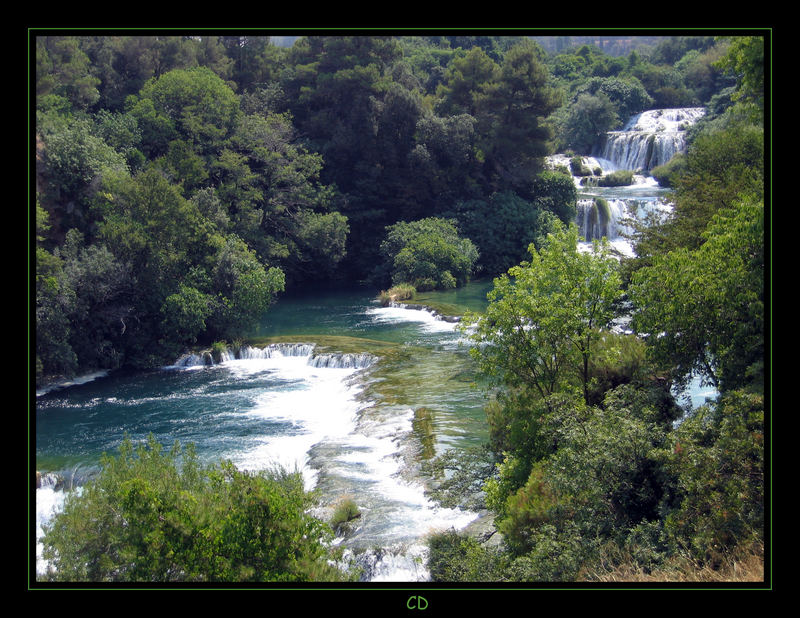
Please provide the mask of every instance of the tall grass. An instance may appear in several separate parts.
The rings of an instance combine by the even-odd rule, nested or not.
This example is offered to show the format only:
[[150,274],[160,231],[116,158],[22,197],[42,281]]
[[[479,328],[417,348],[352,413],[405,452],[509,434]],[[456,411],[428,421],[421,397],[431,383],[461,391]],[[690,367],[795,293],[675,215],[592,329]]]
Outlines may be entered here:
[[416,288],[410,284],[399,284],[387,290],[380,293],[379,300],[383,306],[387,306],[394,302],[414,299],[416,294]]
[[764,582],[764,546],[760,541],[738,548],[722,557],[713,565],[699,563],[687,557],[675,556],[670,558],[662,565],[651,570],[642,567],[629,555],[604,556],[608,561],[603,560],[592,569],[586,569],[578,579],[582,581],[607,582],[636,582],[655,583],[659,582],[680,583],[731,583]]

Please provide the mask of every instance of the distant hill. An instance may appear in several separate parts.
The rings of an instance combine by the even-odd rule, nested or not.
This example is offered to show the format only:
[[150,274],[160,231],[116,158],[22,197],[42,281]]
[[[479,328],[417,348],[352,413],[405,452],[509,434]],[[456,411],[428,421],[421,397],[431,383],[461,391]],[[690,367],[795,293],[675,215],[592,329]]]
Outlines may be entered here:
[[579,36],[568,35],[564,36],[535,36],[531,37],[543,47],[547,52],[559,52],[563,50],[584,45],[592,45],[597,47],[607,54],[615,56],[625,56],[635,49],[656,44],[665,37],[653,36],[604,36],[600,34],[593,35]]
[[[599,34],[582,36],[532,36],[531,38],[539,43],[547,52],[558,52],[572,47],[576,47],[587,44],[596,46],[609,55],[620,56],[627,55],[631,50],[650,45],[654,45],[663,37],[651,36],[603,36]],[[271,40],[273,44],[279,47],[291,47],[300,36],[272,36]]]

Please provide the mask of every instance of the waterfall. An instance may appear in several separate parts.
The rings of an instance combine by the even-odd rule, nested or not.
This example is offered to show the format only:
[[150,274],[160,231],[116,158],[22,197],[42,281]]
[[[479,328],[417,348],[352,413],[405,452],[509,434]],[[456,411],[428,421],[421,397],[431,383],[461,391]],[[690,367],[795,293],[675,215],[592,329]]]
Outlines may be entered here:
[[651,110],[632,116],[621,130],[608,132],[603,142],[596,150],[596,156],[609,161],[618,169],[648,171],[667,162],[676,154],[686,150],[686,130],[705,114],[705,108],[679,108]]
[[374,363],[375,359],[372,355],[366,353],[356,354],[344,354],[336,353],[334,354],[316,354],[309,359],[308,364],[314,367],[321,368],[335,368],[360,369],[369,367]]
[[590,198],[578,199],[576,221],[580,235],[587,243],[605,237],[619,250],[624,253],[631,253],[626,242],[622,242],[625,237],[634,231],[632,224],[634,220],[642,221],[649,217],[661,218],[670,212],[672,206],[667,202],[657,199],[641,199],[619,198],[614,199]]
[[623,223],[623,219],[627,214],[626,200],[617,199],[607,200],[599,199],[584,199],[578,200],[576,221],[581,235],[587,242],[605,237],[611,240],[618,238],[624,233],[631,230]]
[[351,353],[315,353],[315,344],[303,343],[280,343],[268,345],[264,347],[248,346],[241,346],[237,348],[228,347],[220,351],[216,352],[218,360],[214,360],[215,354],[208,350],[202,352],[185,354],[175,361],[173,366],[180,367],[210,366],[236,360],[265,359],[271,359],[283,357],[308,357],[307,365],[318,368],[337,368],[358,369],[367,368],[375,362],[375,357],[366,353],[355,354]]
[[[632,255],[633,250],[626,237],[633,232],[632,220],[647,221],[660,218],[672,210],[666,193],[648,173],[653,168],[666,163],[676,154],[686,152],[686,131],[706,113],[704,107],[649,110],[632,116],[620,130],[608,132],[602,141],[596,145],[592,156],[579,155],[582,168],[588,169],[587,175],[573,175],[573,180],[580,196],[577,205],[576,223],[586,244],[603,237],[607,238],[615,249],[623,254]],[[571,170],[576,154],[551,154],[547,159],[550,168]],[[614,177],[622,170],[634,173],[631,179]]]

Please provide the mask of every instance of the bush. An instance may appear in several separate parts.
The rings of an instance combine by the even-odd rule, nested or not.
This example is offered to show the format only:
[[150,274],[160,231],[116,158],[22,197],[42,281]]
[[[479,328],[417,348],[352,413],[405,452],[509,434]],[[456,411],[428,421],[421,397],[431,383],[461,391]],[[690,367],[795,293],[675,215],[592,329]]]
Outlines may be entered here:
[[229,461],[208,467],[199,465],[193,446],[183,449],[177,444],[166,453],[151,435],[148,443],[135,448],[126,437],[116,458],[103,456],[100,474],[81,491],[69,494],[63,510],[45,528],[43,557],[52,565],[46,579],[57,581],[122,582],[333,581],[343,579],[344,574],[328,564],[328,554],[324,544],[332,537],[329,526],[307,514],[312,498],[304,491],[302,474],[279,471],[255,473],[240,472]]
[[618,170],[602,177],[597,180],[597,184],[604,187],[627,186],[633,184],[633,178],[634,174],[633,171],[627,170]]
[[339,534],[343,534],[349,531],[351,526],[351,522],[356,519],[361,517],[361,513],[356,504],[351,498],[344,498],[338,503],[330,520],[330,524],[334,531]]
[[534,196],[532,200],[524,199],[512,191],[494,193],[487,199],[463,201],[455,205],[451,215],[457,219],[461,232],[477,245],[480,255],[478,263],[483,275],[494,275],[502,273],[526,259],[531,244],[540,245],[542,238],[555,229],[557,217],[567,221],[574,220],[576,212],[575,207],[577,196],[571,176],[550,172],[543,172],[532,181],[531,192]]
[[652,177],[656,179],[661,187],[673,187],[675,180],[686,168],[686,157],[683,153],[678,153],[668,162],[651,170]]
[[570,169],[573,175],[578,176],[592,176],[592,170],[588,166],[584,165],[582,157],[578,156],[574,156],[570,161]]
[[387,306],[394,302],[406,300],[413,300],[416,295],[416,289],[413,285],[407,284],[399,284],[385,291],[380,291],[379,300],[382,306]]
[[702,407],[683,422],[671,437],[670,448],[663,453],[667,468],[677,479],[676,506],[667,516],[665,530],[668,539],[695,559],[715,566],[724,554],[742,543],[763,542],[765,521],[764,494],[764,403],[762,395],[739,390],[723,395],[716,405]]
[[482,547],[476,539],[460,534],[453,530],[433,534],[428,540],[429,553],[428,564],[431,580],[435,582],[484,582],[499,581],[503,579],[502,571],[505,561],[499,551]]
[[478,257],[478,251],[469,239],[460,237],[453,221],[433,217],[412,222],[400,222],[387,228],[387,235],[379,248],[385,260],[384,268],[390,271],[393,285],[410,284],[419,291],[434,289],[448,289],[462,285],[468,281]]

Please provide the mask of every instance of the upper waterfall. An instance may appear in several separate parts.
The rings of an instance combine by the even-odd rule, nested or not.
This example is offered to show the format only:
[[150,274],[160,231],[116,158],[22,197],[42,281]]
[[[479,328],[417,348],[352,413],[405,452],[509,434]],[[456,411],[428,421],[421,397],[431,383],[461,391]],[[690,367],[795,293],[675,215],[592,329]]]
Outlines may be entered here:
[[646,111],[632,116],[621,130],[608,132],[603,141],[595,150],[594,155],[610,162],[616,169],[648,171],[667,162],[676,154],[686,150],[686,130],[705,114],[705,107],[691,108],[659,109]]

